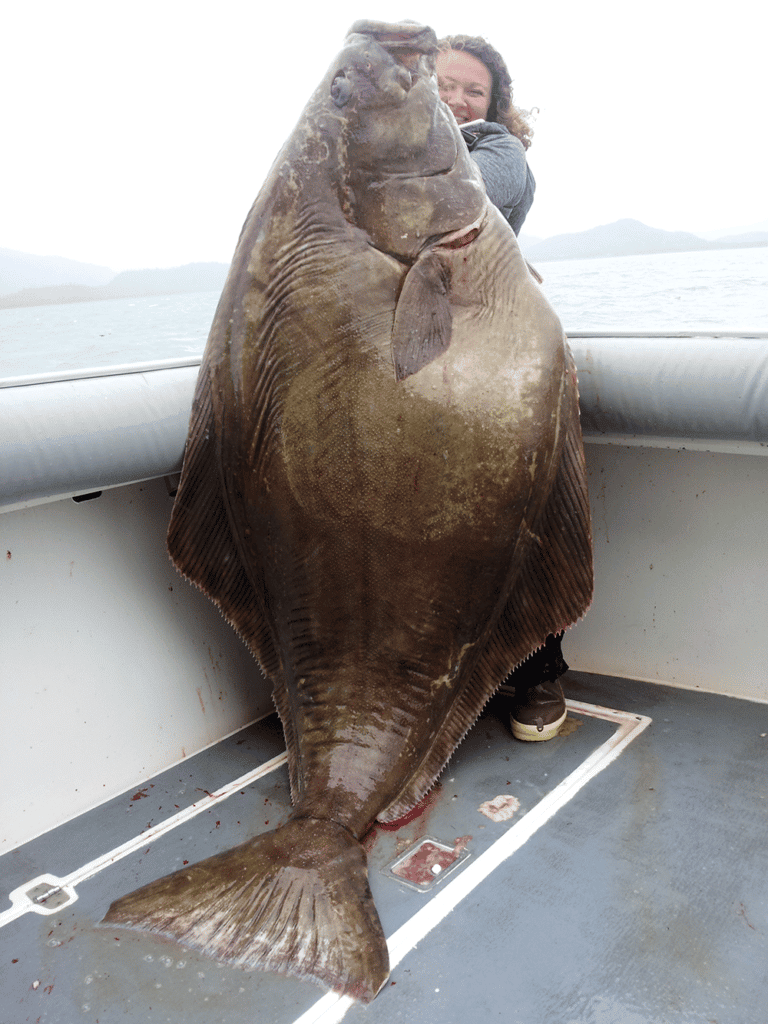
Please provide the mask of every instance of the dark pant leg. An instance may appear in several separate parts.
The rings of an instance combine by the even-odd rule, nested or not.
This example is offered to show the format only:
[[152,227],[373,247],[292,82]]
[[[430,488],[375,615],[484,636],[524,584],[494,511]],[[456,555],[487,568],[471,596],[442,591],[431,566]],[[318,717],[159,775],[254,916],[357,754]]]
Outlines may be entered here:
[[562,655],[561,642],[564,632],[555,635],[550,634],[541,648],[533,654],[514,671],[505,681],[505,686],[515,686],[517,699],[523,692],[541,683],[554,681],[569,669]]

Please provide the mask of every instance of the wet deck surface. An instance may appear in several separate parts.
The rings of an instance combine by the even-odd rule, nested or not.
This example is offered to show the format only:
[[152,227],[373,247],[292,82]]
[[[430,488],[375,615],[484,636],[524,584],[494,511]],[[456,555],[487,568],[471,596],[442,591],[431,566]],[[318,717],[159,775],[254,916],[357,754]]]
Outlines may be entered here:
[[[569,673],[566,689],[569,699],[653,719],[612,762],[574,791],[546,821],[540,810],[617,731],[617,724],[571,709],[569,733],[544,744],[520,744],[510,737],[502,706],[495,702],[460,747],[423,813],[398,829],[376,828],[368,839],[370,884],[387,936],[409,926],[416,914],[501,850],[510,831],[536,819],[538,826],[441,920],[404,954],[373,1005],[346,1009],[345,1023],[496,1021],[530,1024],[743,1024],[768,1020],[768,705],[577,673]],[[5,1024],[36,1022],[213,1022],[264,1024],[341,1020],[341,1012],[314,984],[221,966],[174,943],[121,929],[96,927],[112,900],[153,879],[276,826],[289,814],[287,771],[284,764],[215,803],[207,796],[282,752],[282,737],[274,718],[248,728],[133,790],[0,858],[0,1020]],[[7,893],[46,873],[62,879],[144,833],[146,842],[75,885],[78,898],[51,914],[26,913],[6,923]],[[426,893],[390,875],[389,866],[415,842],[428,835],[448,848],[465,847],[470,854]],[[521,803],[512,820],[494,822],[478,811],[482,802],[512,795]],[[147,831],[202,800],[200,813],[156,838]]]

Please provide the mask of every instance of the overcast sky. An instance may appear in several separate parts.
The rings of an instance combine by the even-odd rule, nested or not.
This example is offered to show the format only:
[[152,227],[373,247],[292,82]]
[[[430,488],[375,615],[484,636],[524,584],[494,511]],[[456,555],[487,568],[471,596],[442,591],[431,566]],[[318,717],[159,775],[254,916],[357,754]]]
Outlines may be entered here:
[[307,5],[275,0],[132,0],[23,0],[5,8],[0,42],[1,136],[0,247],[61,256],[122,269],[230,260],[244,218],[275,156],[355,19],[416,20],[431,25],[440,35],[457,32],[485,35],[504,55],[513,77],[516,103],[539,108],[529,160],[537,181],[536,198],[523,231],[544,237],[631,217],[658,228],[701,232],[752,225],[767,218],[765,128],[766,86],[764,17],[754,0],[735,0],[719,5],[681,0],[655,0],[625,5],[613,0],[548,0],[536,3],[345,0]]

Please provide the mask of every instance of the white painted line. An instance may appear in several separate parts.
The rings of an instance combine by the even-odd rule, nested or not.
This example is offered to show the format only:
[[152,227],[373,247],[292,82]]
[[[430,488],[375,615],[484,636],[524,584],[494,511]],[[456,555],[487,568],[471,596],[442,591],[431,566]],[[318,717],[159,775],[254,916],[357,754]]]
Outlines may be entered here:
[[341,1021],[355,1001],[350,996],[340,996],[333,992],[329,992],[303,1014],[295,1020],[294,1024],[337,1024]]
[[[589,781],[616,759],[619,755],[651,722],[649,718],[567,699],[567,707],[574,712],[617,723],[618,729],[562,782],[457,876],[430,899],[428,903],[388,939],[391,970],[475,888],[497,867],[515,852]],[[0,914],[0,928],[28,912],[47,913],[33,904],[25,894],[36,882],[47,881],[71,890],[107,867],[212,806],[226,799],[245,786],[270,773],[288,761],[284,752],[203,799],[198,801],[161,823],[62,878],[45,875],[24,884],[9,895],[13,906]],[[355,1001],[350,997],[327,993],[296,1020],[293,1024],[339,1024]]]
[[[519,849],[593,778],[616,759],[620,754],[651,722],[650,718],[574,701],[566,700],[567,707],[574,712],[614,722],[620,727],[564,780],[482,854],[464,868],[459,875],[433,896],[426,905],[388,938],[390,968],[394,969],[409,952],[497,867]],[[349,997],[328,993],[295,1020],[294,1024],[339,1024],[354,1001]]]
[[8,895],[13,907],[0,913],[0,929],[27,912],[46,913],[57,913],[60,908],[49,911],[32,903],[26,895],[27,891],[39,882],[53,880],[62,888],[74,889],[76,885],[92,877],[112,864],[136,851],[169,831],[229,797],[246,786],[277,769],[287,762],[287,753],[283,752],[249,772],[162,822],[60,879],[50,875],[43,875],[22,885]]
[[[649,717],[620,715],[621,724],[617,731],[553,790],[481,855],[473,861],[448,885],[388,939],[391,967],[396,966],[408,952],[497,867],[512,855],[585,786],[594,777],[617,758],[626,746],[651,723]],[[591,715],[590,706],[568,702],[572,710]],[[615,721],[620,713],[612,712],[598,714],[593,716]],[[604,713],[608,709],[597,709]]]

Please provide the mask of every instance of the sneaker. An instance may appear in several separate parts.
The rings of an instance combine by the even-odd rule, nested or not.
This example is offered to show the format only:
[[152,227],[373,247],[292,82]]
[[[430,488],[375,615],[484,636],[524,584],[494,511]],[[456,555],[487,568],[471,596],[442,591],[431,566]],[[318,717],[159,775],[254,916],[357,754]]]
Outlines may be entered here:
[[525,695],[524,702],[514,709],[510,717],[513,736],[521,741],[545,741],[555,737],[566,718],[567,713],[563,691],[559,679],[552,682],[544,682],[529,689]]

